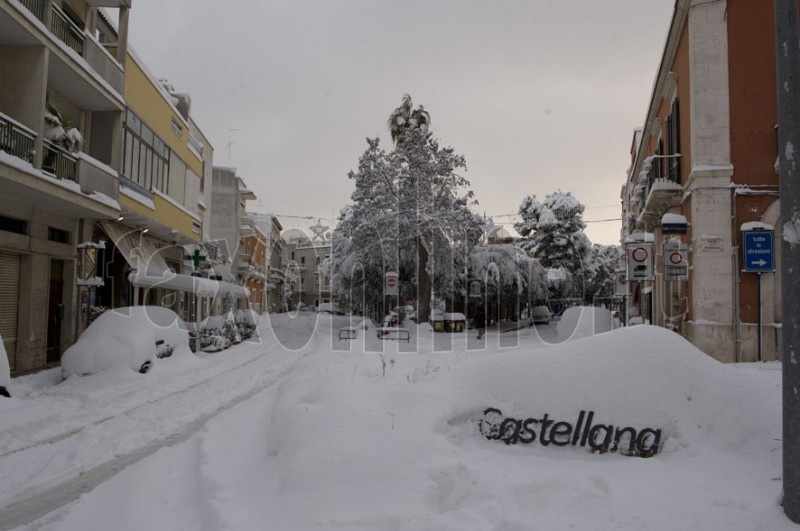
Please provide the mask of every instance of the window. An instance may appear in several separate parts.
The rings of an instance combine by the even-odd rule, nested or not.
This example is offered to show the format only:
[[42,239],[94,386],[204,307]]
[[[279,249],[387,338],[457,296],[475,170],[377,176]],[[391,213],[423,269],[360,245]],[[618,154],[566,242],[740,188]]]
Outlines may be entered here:
[[60,243],[69,244],[70,240],[70,233],[64,230],[52,227],[48,227],[48,240]]
[[178,138],[182,138],[183,132],[183,128],[177,121],[174,117],[173,117],[171,121],[171,127],[173,131]]
[[[679,102],[677,98],[673,102],[671,108],[671,113],[667,120],[667,153],[670,155],[675,155],[680,153],[680,130],[679,107]],[[672,157],[667,160],[668,164],[667,177],[671,180],[678,183],[680,182],[680,157]]]
[[171,152],[161,139],[128,108],[125,116],[124,133],[124,150],[123,171],[124,175],[146,189],[156,189],[167,194],[170,159]]
[[0,230],[24,235],[27,234],[27,223],[26,221],[8,217],[4,216],[0,216]]

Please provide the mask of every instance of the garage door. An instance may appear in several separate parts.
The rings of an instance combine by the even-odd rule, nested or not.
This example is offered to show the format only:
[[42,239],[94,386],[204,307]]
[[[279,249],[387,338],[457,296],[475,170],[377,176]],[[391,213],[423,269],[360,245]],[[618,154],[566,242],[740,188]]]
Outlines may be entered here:
[[20,255],[0,253],[0,332],[9,361],[12,372],[16,367],[16,355],[17,333],[20,263]]

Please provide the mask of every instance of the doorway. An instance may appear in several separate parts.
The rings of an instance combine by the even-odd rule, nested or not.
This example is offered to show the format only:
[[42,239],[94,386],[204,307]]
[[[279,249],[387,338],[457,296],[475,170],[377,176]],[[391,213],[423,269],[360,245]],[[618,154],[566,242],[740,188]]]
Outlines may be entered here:
[[64,260],[51,259],[48,316],[46,357],[46,363],[56,363],[60,361],[61,351],[61,340],[62,324],[64,317],[65,307],[63,303],[64,283]]

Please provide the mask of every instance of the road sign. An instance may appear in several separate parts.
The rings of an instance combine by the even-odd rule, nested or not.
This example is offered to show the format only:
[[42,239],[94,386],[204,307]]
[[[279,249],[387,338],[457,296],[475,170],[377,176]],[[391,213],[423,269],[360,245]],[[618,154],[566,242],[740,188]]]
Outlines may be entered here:
[[399,283],[398,274],[395,272],[387,272],[385,275],[385,295],[390,295],[397,296],[399,291],[398,289]]
[[772,272],[774,268],[773,251],[773,231],[761,230],[763,231],[753,231],[743,232],[743,251],[744,271],[761,273],[766,272]]
[[686,244],[677,240],[670,240],[664,243],[663,251],[664,261],[664,272],[665,280],[670,281],[683,281],[688,280],[688,250]]
[[652,280],[652,245],[639,243],[628,246],[628,279],[632,281],[639,281]]

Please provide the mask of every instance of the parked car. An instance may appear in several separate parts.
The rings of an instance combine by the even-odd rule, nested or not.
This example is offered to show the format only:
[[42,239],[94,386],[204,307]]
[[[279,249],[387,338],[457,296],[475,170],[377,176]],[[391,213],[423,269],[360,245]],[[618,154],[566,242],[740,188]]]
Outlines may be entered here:
[[544,305],[534,306],[531,310],[531,319],[534,324],[550,324],[553,315],[548,306]]
[[184,322],[189,338],[189,345],[192,352],[197,352],[199,345],[200,337],[198,324],[194,322],[189,322]]
[[190,333],[186,324],[172,309],[156,306],[135,306],[118,308],[106,311],[94,320],[73,345],[64,354],[61,361],[63,376],[86,375],[103,371],[114,367],[127,366],[140,373],[148,373],[156,359],[168,357],[181,350],[190,351]]
[[345,313],[338,304],[331,303],[320,303],[317,308],[317,313],[327,313],[335,315],[344,315]]

